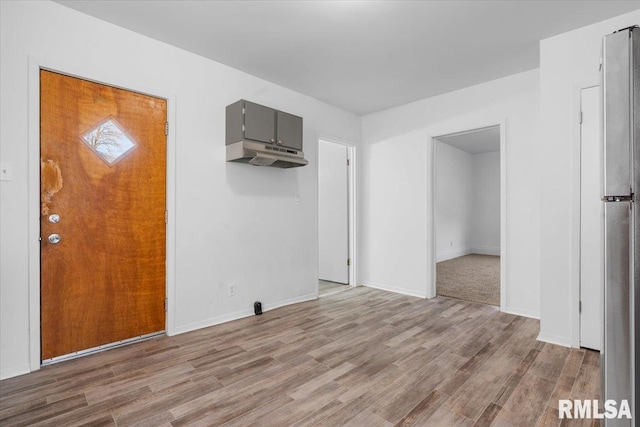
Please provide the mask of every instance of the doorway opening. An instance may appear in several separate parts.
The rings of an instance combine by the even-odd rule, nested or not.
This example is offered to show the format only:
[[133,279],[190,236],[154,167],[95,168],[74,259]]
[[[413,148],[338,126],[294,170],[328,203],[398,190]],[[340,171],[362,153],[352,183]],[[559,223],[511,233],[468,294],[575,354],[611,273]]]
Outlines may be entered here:
[[497,306],[501,305],[501,145],[500,126],[496,125],[441,136],[434,138],[435,192],[434,215],[436,295]]
[[324,139],[318,139],[318,296],[322,297],[350,289],[355,283],[354,265],[355,241],[354,227],[355,211],[355,173],[355,147]]

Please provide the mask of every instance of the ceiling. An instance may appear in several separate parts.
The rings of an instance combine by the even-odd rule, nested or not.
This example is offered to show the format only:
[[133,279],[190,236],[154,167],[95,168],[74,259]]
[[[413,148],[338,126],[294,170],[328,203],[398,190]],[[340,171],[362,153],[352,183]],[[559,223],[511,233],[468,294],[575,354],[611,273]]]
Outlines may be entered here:
[[459,133],[438,137],[437,140],[457,148],[470,154],[477,154],[498,151],[500,150],[500,126],[493,126]]
[[100,0],[59,0],[58,3],[153,38],[198,54],[360,115],[366,114],[539,67],[539,40],[640,8],[639,1],[583,1],[573,0],[504,1],[284,1]]

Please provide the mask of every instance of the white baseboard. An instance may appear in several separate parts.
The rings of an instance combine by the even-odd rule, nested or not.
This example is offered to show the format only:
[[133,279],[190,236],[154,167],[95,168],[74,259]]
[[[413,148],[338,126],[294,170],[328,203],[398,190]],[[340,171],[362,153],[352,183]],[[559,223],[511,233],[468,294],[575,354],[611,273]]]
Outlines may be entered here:
[[263,311],[269,311],[286,306],[299,303],[313,300],[318,299],[318,295],[315,293],[308,294],[282,301],[273,303],[267,303],[263,304]]
[[532,318],[538,320],[539,320],[539,314],[525,310],[510,307],[506,307],[504,311],[506,313],[524,317]]
[[475,254],[488,255],[499,256],[501,252],[500,247],[493,247],[475,246],[473,247],[469,247],[444,251],[437,253],[436,258],[436,262],[440,262],[459,257],[471,254]]
[[[226,314],[180,326],[176,326],[175,331],[175,335],[184,333],[236,320],[254,315],[253,309],[248,309]],[[307,294],[289,299],[270,303],[263,303],[263,312],[270,311],[285,306],[317,299],[317,293]]]
[[489,247],[477,246],[472,248],[472,253],[475,254],[488,255],[499,256],[501,251],[499,247]]
[[193,322],[185,325],[176,325],[174,331],[174,335],[185,333],[212,326],[220,324],[250,316],[254,314],[252,309],[248,309],[239,311],[223,315],[205,319],[197,322]]
[[570,337],[564,337],[547,334],[540,333],[536,340],[548,343],[562,346],[567,347],[572,347],[572,343]]
[[425,299],[427,297],[426,292],[421,292],[410,289],[393,287],[388,286],[373,282],[362,283],[362,286],[368,287],[385,291],[387,291],[401,294]]
[[461,248],[445,251],[440,252],[436,254],[436,262],[446,261],[447,260],[467,255],[473,253],[472,248]]
[[20,365],[0,370],[0,380],[2,380],[30,373],[31,371],[29,364],[22,364]]

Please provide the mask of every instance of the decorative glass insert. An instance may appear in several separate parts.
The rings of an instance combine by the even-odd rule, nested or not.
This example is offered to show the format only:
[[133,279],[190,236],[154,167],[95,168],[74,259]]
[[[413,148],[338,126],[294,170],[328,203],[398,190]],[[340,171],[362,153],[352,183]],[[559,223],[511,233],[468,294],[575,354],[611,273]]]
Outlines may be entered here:
[[109,117],[82,135],[81,138],[98,156],[110,166],[112,166],[121,159],[128,153],[137,147],[137,143],[123,128],[113,117]]

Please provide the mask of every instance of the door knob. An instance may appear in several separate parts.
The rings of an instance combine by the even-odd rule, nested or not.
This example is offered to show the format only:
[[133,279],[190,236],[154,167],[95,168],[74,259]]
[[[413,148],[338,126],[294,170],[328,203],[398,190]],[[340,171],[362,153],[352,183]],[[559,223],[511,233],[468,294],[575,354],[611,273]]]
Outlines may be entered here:
[[48,236],[48,241],[52,244],[58,244],[61,240],[61,236],[58,234],[50,234],[52,235]]
[[60,215],[56,214],[53,214],[49,215],[48,219],[50,223],[56,224],[60,222]]

